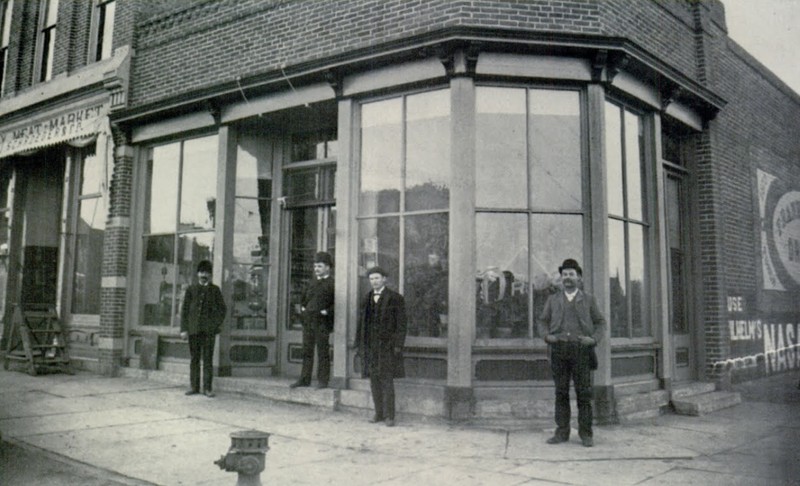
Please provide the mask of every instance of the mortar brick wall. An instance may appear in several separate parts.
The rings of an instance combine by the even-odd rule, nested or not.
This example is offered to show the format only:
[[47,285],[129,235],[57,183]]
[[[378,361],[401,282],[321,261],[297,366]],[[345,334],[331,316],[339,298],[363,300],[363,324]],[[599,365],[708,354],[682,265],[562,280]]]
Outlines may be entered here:
[[541,1],[395,0],[346,0],[321,2],[312,0],[253,0],[245,2],[230,0],[201,1],[175,12],[150,19],[138,25],[130,102],[132,107],[150,103],[187,91],[197,90],[234,79],[276,70],[283,64],[287,66],[372,46],[410,36],[428,33],[448,26],[464,26],[589,34],[600,34],[599,5],[595,0]]

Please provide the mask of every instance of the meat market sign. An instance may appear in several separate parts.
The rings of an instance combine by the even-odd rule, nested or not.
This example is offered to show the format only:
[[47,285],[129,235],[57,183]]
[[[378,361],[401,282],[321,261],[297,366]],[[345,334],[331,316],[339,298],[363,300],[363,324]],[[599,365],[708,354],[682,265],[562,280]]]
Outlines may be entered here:
[[87,137],[98,133],[102,130],[107,112],[106,104],[98,104],[74,109],[31,123],[5,130],[0,132],[0,157],[4,157],[9,155],[58,143],[77,138]]

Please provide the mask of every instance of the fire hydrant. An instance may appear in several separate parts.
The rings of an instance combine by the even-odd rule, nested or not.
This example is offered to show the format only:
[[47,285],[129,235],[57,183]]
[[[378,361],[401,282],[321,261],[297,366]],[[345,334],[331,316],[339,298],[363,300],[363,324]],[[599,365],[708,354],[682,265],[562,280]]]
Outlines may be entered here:
[[213,462],[222,469],[230,472],[234,471],[238,473],[238,479],[237,486],[261,486],[260,474],[265,468],[265,456],[269,448],[268,443],[269,433],[252,430],[231,433],[231,445],[228,452],[218,460]]

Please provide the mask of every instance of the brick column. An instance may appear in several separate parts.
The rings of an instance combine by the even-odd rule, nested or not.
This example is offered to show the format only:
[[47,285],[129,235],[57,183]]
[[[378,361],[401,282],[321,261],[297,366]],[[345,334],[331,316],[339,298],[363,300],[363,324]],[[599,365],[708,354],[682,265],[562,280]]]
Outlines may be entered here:
[[102,278],[100,320],[99,365],[101,372],[106,375],[115,376],[122,365],[124,356],[128,255],[130,232],[130,215],[132,188],[133,148],[130,144],[128,134],[117,127],[112,125],[114,144],[114,162],[110,190],[108,216],[103,245]]

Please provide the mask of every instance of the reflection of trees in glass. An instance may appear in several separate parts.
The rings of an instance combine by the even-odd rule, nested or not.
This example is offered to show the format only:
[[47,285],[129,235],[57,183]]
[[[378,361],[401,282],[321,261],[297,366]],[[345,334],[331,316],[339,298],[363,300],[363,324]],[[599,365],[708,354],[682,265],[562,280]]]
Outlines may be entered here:
[[408,216],[406,222],[404,253],[405,266],[403,290],[408,310],[408,334],[414,336],[423,336],[442,337],[446,336],[448,319],[447,315],[448,285],[447,260],[448,256],[448,215],[444,213]]
[[431,182],[426,183],[406,189],[406,204],[408,207],[410,201],[414,200],[414,207],[427,208],[445,208],[449,206],[449,187],[441,184],[435,184]]
[[642,337],[647,335],[645,327],[645,319],[642,300],[644,289],[642,280],[631,280],[630,285],[630,295],[632,304],[631,313],[631,319],[632,337]]
[[627,322],[627,314],[626,295],[618,274],[610,278],[609,286],[610,288],[610,312],[611,334],[615,337],[625,337],[628,335]]

